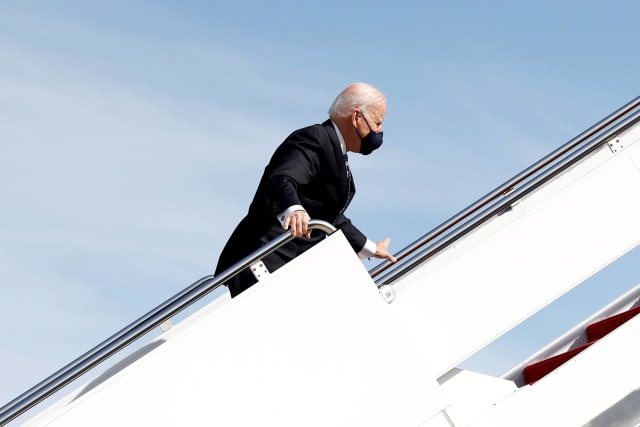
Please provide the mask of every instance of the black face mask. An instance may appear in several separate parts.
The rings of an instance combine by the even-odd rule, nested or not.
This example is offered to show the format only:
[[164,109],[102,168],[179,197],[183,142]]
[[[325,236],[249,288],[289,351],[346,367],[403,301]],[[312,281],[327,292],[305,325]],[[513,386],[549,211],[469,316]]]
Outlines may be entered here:
[[383,132],[376,132],[372,130],[366,118],[362,114],[362,116],[366,123],[369,128],[370,132],[363,138],[361,136],[361,142],[360,153],[364,155],[368,155],[381,146],[383,142]]

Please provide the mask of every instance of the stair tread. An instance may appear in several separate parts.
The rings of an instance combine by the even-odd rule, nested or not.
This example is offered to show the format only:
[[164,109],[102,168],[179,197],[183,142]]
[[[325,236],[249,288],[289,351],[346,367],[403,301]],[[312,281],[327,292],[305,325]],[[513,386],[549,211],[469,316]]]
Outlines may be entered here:
[[640,306],[607,318],[593,323],[586,328],[586,332],[588,341],[593,341],[601,338],[609,333],[635,316],[640,313]]
[[523,369],[523,376],[526,384],[532,384],[545,376],[584,350],[595,342],[640,313],[640,307],[636,307],[632,309],[593,323],[586,328],[587,344],[549,358],[530,364]]
[[532,384],[551,372],[578,354],[594,343],[596,341],[588,343],[576,348],[549,358],[531,364],[525,367],[523,371],[523,374],[526,384]]

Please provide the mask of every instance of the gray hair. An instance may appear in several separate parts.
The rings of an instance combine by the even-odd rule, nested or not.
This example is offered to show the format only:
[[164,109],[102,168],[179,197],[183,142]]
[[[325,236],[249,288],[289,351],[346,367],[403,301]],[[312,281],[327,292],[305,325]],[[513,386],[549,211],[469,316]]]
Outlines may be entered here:
[[363,113],[367,112],[369,108],[381,102],[387,102],[384,96],[377,88],[365,83],[355,83],[348,87],[339,94],[330,106],[328,113],[330,117],[336,116],[341,117],[348,117],[355,108],[360,109]]

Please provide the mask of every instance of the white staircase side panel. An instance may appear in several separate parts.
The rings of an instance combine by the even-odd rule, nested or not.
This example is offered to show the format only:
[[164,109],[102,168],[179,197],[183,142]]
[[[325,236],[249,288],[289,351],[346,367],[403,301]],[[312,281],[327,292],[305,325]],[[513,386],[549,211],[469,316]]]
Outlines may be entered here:
[[640,125],[620,137],[625,149],[614,153],[605,145],[588,158],[513,205],[512,209],[491,219],[395,283],[396,299],[391,305],[396,316],[402,322],[431,371],[440,376],[495,339],[640,243],[640,142]]
[[458,368],[454,368],[438,380],[452,405],[447,409],[447,413],[456,426],[465,426],[473,419],[495,405],[499,403],[516,392],[518,388],[514,382]]
[[551,427],[584,426],[591,427],[636,426],[640,421],[640,409],[638,393],[640,389],[640,370],[637,366],[640,359],[640,347],[637,340],[640,335],[640,316],[636,316],[531,386],[525,386],[512,396],[470,423],[468,427]]
[[215,310],[207,309],[176,325],[156,343],[149,344],[153,349],[106,378],[101,378],[81,388],[73,398],[53,407],[31,421],[28,426],[71,427],[132,425],[141,426],[337,426],[418,426],[440,413],[448,404],[446,396],[394,319],[391,310],[342,234],[337,232],[236,298],[220,304]]

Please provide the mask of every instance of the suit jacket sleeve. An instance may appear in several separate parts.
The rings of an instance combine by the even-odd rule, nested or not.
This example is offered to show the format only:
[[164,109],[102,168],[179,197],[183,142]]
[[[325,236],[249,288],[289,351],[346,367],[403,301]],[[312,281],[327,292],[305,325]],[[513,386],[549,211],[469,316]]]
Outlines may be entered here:
[[274,155],[270,164],[271,168],[265,178],[265,195],[274,215],[294,205],[304,205],[299,196],[299,187],[310,184],[313,177],[317,176],[320,166],[321,147],[312,140],[304,140],[295,144],[287,143],[281,145]]
[[342,231],[353,249],[357,254],[363,249],[366,242],[368,238],[350,222],[352,221],[341,213],[333,224]]

